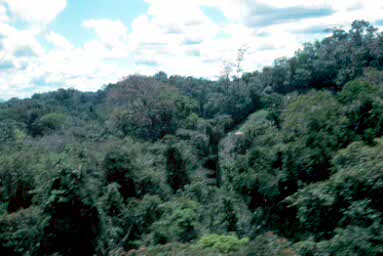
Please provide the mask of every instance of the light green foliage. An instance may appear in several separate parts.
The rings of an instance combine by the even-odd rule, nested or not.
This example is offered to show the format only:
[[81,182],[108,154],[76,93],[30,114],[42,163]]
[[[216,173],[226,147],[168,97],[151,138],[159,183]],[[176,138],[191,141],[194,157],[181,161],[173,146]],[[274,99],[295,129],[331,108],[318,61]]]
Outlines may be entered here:
[[202,121],[200,117],[196,114],[194,113],[192,113],[186,117],[184,126],[185,126],[186,129],[191,129],[193,130],[197,128],[198,122]]
[[201,215],[201,206],[199,203],[184,197],[180,197],[160,205],[160,209],[162,213],[161,217],[153,224],[152,239],[152,243],[157,244],[163,244],[167,242],[178,241],[182,242],[186,242],[190,241],[195,238],[196,238],[199,227]]
[[378,86],[383,84],[383,73],[382,71],[375,68],[374,68],[368,67],[370,68],[365,68],[364,73],[364,78],[369,82],[374,85]]
[[50,130],[65,129],[68,125],[69,119],[65,114],[61,113],[50,113],[48,114],[43,116],[40,120],[45,130]]
[[244,238],[240,239],[234,235],[223,235],[211,234],[213,235],[209,235],[201,237],[198,243],[204,248],[206,248],[210,247],[222,253],[228,253],[238,251],[243,247],[247,246],[249,243],[250,239],[248,238]]

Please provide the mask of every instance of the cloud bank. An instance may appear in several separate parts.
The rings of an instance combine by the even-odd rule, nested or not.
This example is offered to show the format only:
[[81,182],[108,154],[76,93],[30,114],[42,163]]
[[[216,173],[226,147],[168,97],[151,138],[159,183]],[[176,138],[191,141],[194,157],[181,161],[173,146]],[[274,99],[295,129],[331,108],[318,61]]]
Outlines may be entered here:
[[[245,70],[252,71],[271,64],[276,57],[291,56],[305,41],[323,38],[327,34],[326,29],[340,27],[347,29],[354,19],[365,19],[378,26],[383,26],[383,2],[379,0],[352,0],[348,1],[308,0],[192,0],[188,1],[170,0],[144,0],[147,5],[147,12],[138,14],[133,21],[128,23],[123,17],[85,19],[77,26],[91,35],[81,46],[73,44],[73,38],[66,38],[60,32],[52,30],[51,25],[67,7],[67,0],[0,0],[0,98],[7,99],[14,97],[28,97],[35,93],[53,90],[60,88],[74,88],[87,91],[95,91],[110,82],[115,82],[127,75],[135,73],[150,74],[163,70],[169,74],[190,75],[215,79],[220,73],[223,61],[235,58],[236,50],[243,45],[249,46],[250,50],[244,61]],[[134,7],[127,4],[127,11]]]

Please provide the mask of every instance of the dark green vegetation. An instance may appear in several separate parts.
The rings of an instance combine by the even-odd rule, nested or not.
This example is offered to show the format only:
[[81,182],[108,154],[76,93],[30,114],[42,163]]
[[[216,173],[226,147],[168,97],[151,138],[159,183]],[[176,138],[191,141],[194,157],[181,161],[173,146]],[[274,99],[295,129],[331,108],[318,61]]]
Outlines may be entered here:
[[383,141],[381,137],[383,130],[383,35],[366,22],[355,21],[350,31],[335,30],[331,36],[319,42],[305,44],[291,59],[278,59],[273,66],[264,68],[262,72],[247,73],[231,79],[223,78],[217,81],[165,75],[162,71],[153,77],[131,76],[116,84],[111,84],[96,93],[84,93],[73,90],[61,90],[51,93],[34,95],[31,99],[21,100],[13,99],[0,104],[0,255],[181,255],[383,255]]

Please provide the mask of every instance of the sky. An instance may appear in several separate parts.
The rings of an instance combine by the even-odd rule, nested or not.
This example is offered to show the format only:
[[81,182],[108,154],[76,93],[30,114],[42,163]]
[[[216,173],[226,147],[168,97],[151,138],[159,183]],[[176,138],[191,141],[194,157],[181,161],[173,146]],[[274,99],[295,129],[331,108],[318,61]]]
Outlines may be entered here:
[[0,0],[0,99],[21,98],[29,97],[35,93],[51,91],[61,88],[73,88],[83,91],[95,91],[110,83],[114,83],[131,74],[152,75],[159,71],[163,71],[170,75],[194,76],[214,79],[218,77],[222,70],[222,63],[235,60],[237,50],[242,47],[249,47],[243,63],[244,71],[253,71],[272,64],[274,59],[281,57],[289,57],[306,42],[320,39],[328,35],[327,29],[338,27],[348,30],[353,20],[364,19],[379,27],[383,27],[383,0],[204,0]]

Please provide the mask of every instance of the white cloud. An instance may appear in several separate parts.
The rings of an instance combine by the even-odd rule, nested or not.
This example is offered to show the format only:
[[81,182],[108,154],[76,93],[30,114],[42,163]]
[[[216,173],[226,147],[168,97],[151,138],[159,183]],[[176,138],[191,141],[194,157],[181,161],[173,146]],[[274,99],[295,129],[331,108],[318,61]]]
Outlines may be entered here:
[[[169,74],[190,75],[214,78],[220,74],[223,60],[234,60],[239,47],[246,45],[250,48],[243,64],[246,71],[252,71],[271,64],[276,57],[291,56],[303,42],[323,37],[322,29],[343,26],[347,29],[354,19],[366,19],[373,22],[383,18],[383,2],[379,0],[352,0],[348,1],[310,0],[193,0],[186,1],[174,0],[143,0],[149,4],[147,13],[142,13],[130,24],[123,23],[124,17],[119,20],[105,19],[86,19],[81,26],[95,32],[81,47],[76,47],[58,31],[51,31],[48,26],[44,35],[39,25],[48,25],[65,7],[67,1],[61,0],[0,0],[0,65],[8,67],[0,71],[0,98],[29,96],[33,93],[56,89],[60,87],[67,88],[73,87],[82,90],[97,90],[104,84],[117,81],[122,77],[133,73],[152,74],[162,69]],[[8,21],[15,16],[34,25],[28,30],[19,30],[11,26]],[[208,16],[203,7],[212,7],[222,12],[226,20],[222,22],[216,22],[214,18]],[[41,35],[55,48],[46,50],[39,42]],[[1,4],[7,2],[8,14]],[[296,16],[289,16],[290,13],[299,12]]]
[[[161,69],[173,74],[178,74],[204,76],[211,68],[206,68],[202,60],[197,61],[196,54],[199,55],[201,48],[204,43],[212,40],[220,33],[222,29],[219,25],[214,23],[201,9],[197,2],[193,1],[186,1],[165,0],[161,1],[151,0],[146,0],[149,4],[148,14],[139,16],[132,22],[132,29],[128,39],[129,48],[135,62],[137,70],[151,70],[151,74]],[[195,73],[196,68],[200,68],[200,74]]]
[[118,19],[117,21],[105,19],[99,19],[97,20],[87,20],[83,22],[83,26],[90,29],[93,29],[101,41],[105,44],[112,47],[118,46],[126,42],[128,31],[127,27],[120,21]]
[[[326,23],[335,23],[340,25],[349,24],[349,15],[354,14],[352,20],[359,19],[367,19],[372,21],[376,18],[369,18],[371,14],[374,17],[378,16],[383,8],[383,1],[379,0],[349,0],[345,1],[323,0],[246,0],[193,0],[198,6],[208,6],[215,7],[223,12],[223,13],[231,22],[241,22],[246,23],[246,20],[262,13],[265,5],[266,6],[273,8],[277,11],[282,9],[295,10],[292,8],[303,8],[307,9],[326,8],[333,10],[336,15],[344,18],[339,18],[334,22],[328,21],[332,19],[332,14],[321,20],[327,20]],[[153,0],[158,3],[162,1],[170,1],[168,0]],[[292,17],[296,16],[297,12],[293,12]],[[296,21],[294,25],[300,25]],[[360,17],[354,15],[362,15]],[[257,28],[256,24],[253,25]]]
[[32,30],[25,30],[19,31],[15,29],[10,29],[9,33],[6,36],[2,41],[3,48],[6,53],[15,56],[22,56],[26,57],[31,56],[38,56],[44,53],[44,49],[36,39],[37,32]]
[[9,8],[10,12],[18,18],[31,23],[36,24],[42,25],[46,25],[50,23],[55,19],[57,15],[65,9],[66,5],[66,0],[0,0],[0,4],[2,2],[6,3]]
[[6,8],[2,5],[1,6],[1,1],[0,3],[0,23],[5,23],[9,21],[9,17],[8,17]]
[[46,40],[55,46],[60,49],[67,50],[69,50],[73,48],[73,45],[63,36],[59,34],[52,31],[46,35]]

